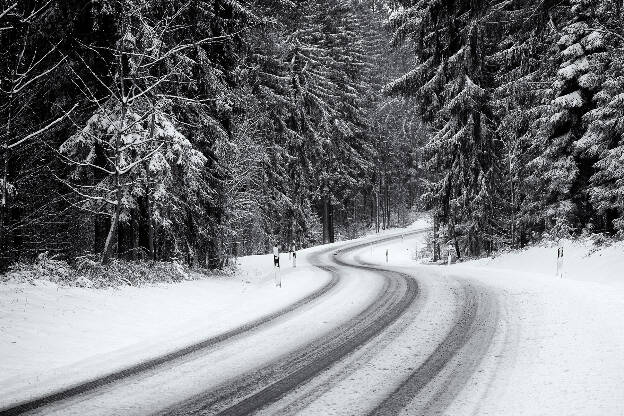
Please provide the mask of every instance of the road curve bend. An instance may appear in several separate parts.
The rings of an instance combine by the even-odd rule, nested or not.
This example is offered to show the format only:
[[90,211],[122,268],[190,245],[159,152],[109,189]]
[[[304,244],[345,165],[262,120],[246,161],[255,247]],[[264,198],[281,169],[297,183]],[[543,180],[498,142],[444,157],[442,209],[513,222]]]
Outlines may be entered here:
[[[0,416],[21,414],[96,415],[116,414],[137,415],[265,415],[316,414],[423,415],[438,414],[451,406],[470,380],[491,347],[499,320],[496,298],[487,288],[471,282],[428,273],[426,269],[396,268],[365,263],[357,254],[370,246],[424,231],[384,237],[373,241],[350,243],[320,251],[312,256],[311,263],[329,273],[332,277],[327,285],[287,308],[200,343],[113,374],[5,409],[0,410]],[[352,315],[342,315],[340,320],[295,343],[278,337],[287,333],[290,323],[299,320],[299,328],[304,328],[307,322],[320,329],[325,322],[313,322],[319,311],[350,301],[348,288],[360,282],[371,285],[370,295]],[[245,356],[257,339],[268,345],[288,345],[257,361]],[[168,385],[185,379],[190,380],[194,388],[191,393],[172,394]],[[216,369],[229,366],[227,375],[220,375]]]

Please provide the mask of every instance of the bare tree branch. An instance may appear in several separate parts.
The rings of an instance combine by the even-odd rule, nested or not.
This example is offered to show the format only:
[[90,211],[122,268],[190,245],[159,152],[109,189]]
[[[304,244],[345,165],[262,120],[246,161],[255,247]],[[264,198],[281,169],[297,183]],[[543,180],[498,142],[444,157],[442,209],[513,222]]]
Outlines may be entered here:
[[26,141],[39,135],[50,129],[52,127],[60,122],[68,116],[71,112],[77,108],[79,104],[75,104],[71,109],[62,116],[56,119],[48,124],[42,128],[34,132],[29,134],[15,142],[9,145],[5,145],[6,149],[10,150],[20,145]]

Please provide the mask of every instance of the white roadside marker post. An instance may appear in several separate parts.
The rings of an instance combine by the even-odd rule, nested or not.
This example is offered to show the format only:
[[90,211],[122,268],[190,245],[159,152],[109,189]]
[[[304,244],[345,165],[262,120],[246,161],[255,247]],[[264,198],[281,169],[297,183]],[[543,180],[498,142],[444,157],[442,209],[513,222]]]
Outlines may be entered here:
[[563,278],[563,262],[564,250],[562,246],[561,245],[558,249],[557,254],[557,277],[562,278]]
[[281,289],[281,280],[280,271],[279,254],[279,250],[276,243],[273,249],[274,269],[274,280],[276,287],[280,287]]
[[450,266],[452,262],[452,253],[453,247],[450,243],[447,248],[448,250],[448,256],[447,265]]

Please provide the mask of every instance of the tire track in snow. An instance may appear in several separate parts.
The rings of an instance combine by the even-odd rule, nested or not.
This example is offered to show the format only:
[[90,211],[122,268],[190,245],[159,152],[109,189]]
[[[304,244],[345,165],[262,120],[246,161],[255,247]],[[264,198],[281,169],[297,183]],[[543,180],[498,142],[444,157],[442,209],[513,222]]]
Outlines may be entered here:
[[[442,414],[455,400],[472,378],[491,346],[496,332],[499,318],[499,306],[493,293],[487,288],[469,281],[453,278],[457,285],[458,312],[446,334],[441,334],[441,341],[433,351],[399,386],[396,390],[378,404],[369,415],[425,415]],[[215,396],[198,398],[193,405],[179,408],[175,413],[170,411],[160,414],[221,415],[240,415],[252,413],[280,400],[285,395],[303,385],[321,372],[327,370],[331,373],[331,367],[359,347],[373,348],[379,354],[378,346],[366,344],[377,336],[385,337],[383,333],[387,326],[396,321],[401,324],[402,312],[386,321],[378,331],[352,348],[348,348],[337,354],[330,350],[319,363],[307,363],[310,367],[304,377],[290,376],[274,380],[263,372],[256,374],[257,378],[250,377],[247,385],[234,383],[229,397],[225,390],[219,398]],[[412,282],[420,280],[411,273],[402,273],[403,269],[390,269],[367,263],[356,255],[355,264],[336,256],[333,261],[341,266],[353,267],[377,273],[390,280]],[[304,397],[306,403],[290,402],[272,409],[282,415],[295,414],[325,392],[331,390],[336,385],[336,377],[325,376],[327,383],[309,392],[315,397]],[[339,380],[347,377],[363,363],[359,362],[340,370],[336,375]],[[272,369],[278,374],[291,368],[295,363],[284,360],[281,369]],[[254,387],[264,382],[269,386],[256,393],[250,393]],[[232,402],[241,401],[229,407],[218,407],[219,401]],[[339,250],[338,254],[365,246],[360,245]],[[405,308],[413,306],[415,296]],[[387,284],[387,292],[396,290]]]
[[[418,285],[414,279],[405,274],[394,271],[388,271],[360,265],[355,266],[341,260],[339,255],[368,246],[371,242],[365,242],[335,250],[333,262],[339,265],[371,270],[383,276],[385,281],[383,289],[373,303],[358,315],[328,334],[302,348],[287,355],[258,370],[243,375],[216,389],[197,396],[157,413],[159,415],[247,415],[278,400],[287,393],[331,366],[382,332],[389,325],[396,321],[409,307],[418,296]],[[339,273],[336,267],[316,263],[316,266],[330,272],[335,278],[339,278]],[[376,244],[399,238],[399,234],[373,241]],[[419,231],[404,234],[409,235],[425,232]],[[319,262],[320,253],[314,257]]]
[[148,371],[206,349],[211,349],[219,344],[241,335],[247,332],[255,330],[304,306],[323,296],[337,286],[339,278],[333,274],[328,283],[300,300],[286,307],[218,335],[164,355],[159,356],[115,372],[99,377],[26,401],[14,404],[4,408],[0,409],[0,416],[9,416],[20,415],[46,406],[54,403],[66,400],[97,389],[104,386],[139,374]]
[[[498,299],[487,287],[459,278],[451,278],[461,285],[463,302],[454,324],[443,340],[419,367],[388,397],[379,404],[368,416],[407,415],[411,416],[441,414],[449,407],[464,388],[487,354],[495,336],[500,317]],[[360,268],[366,268],[372,270],[387,270],[383,267],[364,261],[359,254],[353,258]],[[487,380],[486,391],[490,388],[491,380]]]
[[380,332],[397,318],[411,303],[418,293],[416,282],[412,279],[398,279],[386,276],[387,280],[382,294],[366,310],[346,324],[299,350],[284,357],[264,368],[244,375],[218,389],[191,399],[181,404],[157,413],[159,415],[246,415],[275,401],[300,384],[313,377],[365,343]]
[[447,335],[434,351],[394,392],[377,406],[368,416],[411,415],[425,415],[442,414],[467,384],[487,352],[495,333],[498,316],[498,306],[494,297],[485,288],[462,281],[464,303],[455,323]]

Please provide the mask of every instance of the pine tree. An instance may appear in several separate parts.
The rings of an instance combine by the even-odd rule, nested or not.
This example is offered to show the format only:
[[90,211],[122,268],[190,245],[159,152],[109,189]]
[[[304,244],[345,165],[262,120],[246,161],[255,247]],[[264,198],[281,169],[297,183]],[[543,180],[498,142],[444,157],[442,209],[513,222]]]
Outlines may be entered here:
[[425,196],[436,208],[435,216],[447,227],[447,236],[454,244],[457,255],[461,255],[458,237],[464,237],[466,250],[476,255],[484,248],[491,250],[492,242],[494,183],[499,174],[497,165],[499,149],[495,145],[488,91],[480,85],[487,82],[483,63],[485,35],[481,20],[484,5],[479,2],[468,4],[456,4],[449,2],[432,2],[422,0],[397,11],[391,19],[395,28],[395,41],[399,43],[409,39],[413,42],[417,58],[417,64],[413,69],[387,86],[387,92],[417,96],[420,106],[420,113],[424,121],[432,124],[436,131],[425,148],[429,166],[440,175],[430,183],[430,190]]
[[497,2],[490,7],[485,17],[489,30],[489,53],[486,59],[487,64],[492,70],[494,88],[492,102],[497,131],[503,147],[501,165],[503,173],[500,196],[500,210],[505,213],[501,221],[500,237],[503,242],[508,241],[513,248],[528,242],[529,230],[536,230],[543,226],[543,202],[540,191],[543,184],[539,179],[532,181],[528,164],[540,154],[535,137],[539,120],[545,117],[552,94],[550,79],[557,73],[552,64],[556,50],[553,46],[556,34],[550,21],[551,7],[546,1],[537,5],[531,0]]
[[583,134],[582,115],[591,109],[591,90],[584,87],[582,80],[588,76],[591,58],[581,44],[586,36],[588,27],[587,16],[581,9],[585,6],[571,2],[569,13],[561,18],[564,22],[558,42],[559,51],[554,61],[559,63],[557,78],[552,84],[553,98],[536,132],[541,153],[528,165],[533,171],[528,182],[540,187],[539,198],[544,201],[542,204],[544,212],[542,216],[548,229],[555,227],[555,232],[562,232],[572,227],[578,229],[586,222],[590,207],[586,203],[585,193],[588,179],[591,174],[592,161],[583,161],[574,150],[575,143]]
[[624,21],[624,10],[615,3],[598,3],[594,5],[596,18],[583,41],[583,48],[595,51],[602,51],[596,58],[605,63],[603,72],[599,74],[590,73],[582,80],[586,88],[594,90],[593,102],[596,108],[583,115],[583,122],[587,126],[584,136],[576,143],[577,151],[591,160],[597,160],[593,167],[594,171],[590,179],[590,201],[596,212],[594,231],[616,231],[622,234],[624,226],[624,142],[622,138],[624,133],[624,75],[624,33],[622,33],[622,25]]

